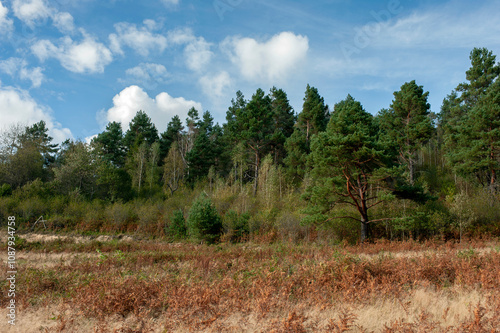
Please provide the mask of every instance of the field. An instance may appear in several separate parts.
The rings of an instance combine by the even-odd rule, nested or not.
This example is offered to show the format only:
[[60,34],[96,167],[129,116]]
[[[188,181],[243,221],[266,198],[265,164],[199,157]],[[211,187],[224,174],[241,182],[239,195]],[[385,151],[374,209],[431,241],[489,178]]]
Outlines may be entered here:
[[[18,314],[16,326],[9,328],[6,322],[7,291],[6,272],[0,274],[2,318],[5,322],[0,323],[0,331],[5,332],[500,332],[500,243],[496,240],[479,240],[461,243],[425,242],[379,242],[362,246],[332,245],[317,243],[295,244],[263,240],[239,244],[202,245],[190,243],[168,243],[157,240],[138,240],[131,237],[103,236],[96,238],[26,234],[17,245],[18,274],[16,279]],[[2,235],[2,253],[6,253],[5,241],[6,235]],[[2,254],[2,267],[7,258]]]

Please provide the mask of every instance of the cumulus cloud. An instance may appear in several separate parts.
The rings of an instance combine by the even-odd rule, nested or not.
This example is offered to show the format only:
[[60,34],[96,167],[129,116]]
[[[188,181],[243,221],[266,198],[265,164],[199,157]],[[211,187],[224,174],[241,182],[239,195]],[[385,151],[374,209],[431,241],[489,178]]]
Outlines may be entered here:
[[254,81],[282,82],[291,74],[306,57],[309,47],[309,42],[307,37],[289,32],[283,32],[264,42],[260,42],[252,38],[246,38],[234,37],[226,39],[222,44],[222,48],[226,50],[230,57],[232,62],[238,66],[242,74],[246,79]]
[[115,24],[116,34],[110,34],[109,37],[111,50],[116,53],[120,54],[124,54],[123,49],[123,45],[133,49],[142,56],[148,56],[150,52],[163,52],[167,46],[167,39],[165,36],[153,32],[157,26],[155,21],[151,20],[144,21],[144,26],[139,28],[134,24],[123,22]]
[[184,52],[185,64],[190,70],[198,72],[204,70],[210,62],[214,54],[210,49],[211,49],[212,44],[208,42],[202,37],[196,37],[193,33],[191,29],[188,28],[184,29],[177,29],[169,32],[167,36],[170,43],[180,45],[185,45]]
[[210,49],[210,43],[206,42],[203,37],[199,37],[193,41],[188,44],[185,48],[184,52],[186,61],[186,66],[190,69],[194,71],[200,71],[206,67],[210,63],[213,53]]
[[143,89],[136,85],[132,85],[123,90],[113,98],[113,107],[107,110],[103,110],[97,117],[103,127],[108,122],[116,121],[120,122],[125,130],[128,128],[130,122],[139,110],[145,111],[150,117],[160,131],[165,130],[166,126],[173,116],[178,115],[183,119],[187,117],[187,113],[190,108],[194,107],[199,110],[203,110],[201,104],[195,101],[187,100],[182,97],[173,97],[165,92],[158,94],[155,98],[151,98]]
[[8,10],[7,8],[3,6],[2,2],[0,2],[0,34],[6,34],[10,33],[13,29],[13,20],[8,18]]
[[162,79],[168,77],[168,73],[164,65],[159,64],[149,63],[142,63],[137,66],[126,70],[126,74],[137,79],[142,80],[147,80],[154,79],[155,76]]
[[52,19],[54,26],[64,33],[71,32],[74,30],[73,18],[72,15],[66,12],[60,12],[55,8],[51,7],[46,0],[13,0],[12,7],[15,16],[30,27],[33,28],[39,24],[43,24],[48,18]]
[[36,88],[41,86],[44,79],[43,70],[39,67],[32,68],[28,68],[28,64],[24,59],[12,57],[8,59],[0,61],[0,71],[5,73],[13,77],[19,76],[18,77],[23,80],[31,80],[32,86]]
[[60,143],[69,138],[73,138],[71,131],[67,128],[63,128],[60,123],[56,122],[52,116],[50,109],[40,105],[31,97],[27,91],[13,88],[11,87],[0,87],[0,117],[2,120],[2,129],[6,129],[13,125],[21,124],[29,126],[42,120],[46,122],[49,133],[54,139],[55,143]]
[[67,33],[74,31],[75,27],[74,26],[74,20],[72,15],[66,12],[62,12],[64,13],[57,13],[53,15],[53,20],[54,24],[60,31],[65,32],[69,32]]
[[148,89],[155,88],[160,84],[164,84],[169,79],[170,75],[164,65],[159,64],[151,63],[141,63],[137,66],[126,70],[126,79],[119,79],[119,82],[124,83],[130,82],[134,84],[139,84],[144,87]]
[[41,40],[35,43],[30,50],[42,61],[52,58],[58,59],[63,67],[70,71],[78,73],[102,73],[107,65],[112,62],[112,53],[107,47],[82,31],[84,37],[82,41],[76,42],[67,36],[61,39],[58,46],[54,45],[50,40]]
[[230,75],[225,71],[223,71],[213,76],[207,75],[200,78],[199,82],[202,88],[203,93],[209,97],[213,101],[217,101],[226,95],[227,90],[231,85],[231,80]]

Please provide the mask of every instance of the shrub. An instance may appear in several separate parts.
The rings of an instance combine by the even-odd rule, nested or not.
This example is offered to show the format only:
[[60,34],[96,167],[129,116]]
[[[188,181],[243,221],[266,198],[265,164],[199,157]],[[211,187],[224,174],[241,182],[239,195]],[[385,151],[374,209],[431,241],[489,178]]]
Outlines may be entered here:
[[10,185],[5,183],[0,186],[0,197],[9,196],[12,194],[12,189]]
[[277,219],[276,223],[278,231],[280,235],[283,240],[289,240],[295,242],[306,239],[308,234],[308,226],[301,225],[301,219],[300,215],[288,212],[283,212]]
[[149,200],[145,202],[143,201],[135,201],[135,213],[136,213],[140,228],[144,230],[144,231],[151,230],[159,220],[160,210],[157,205],[154,204]]
[[239,215],[235,210],[231,210],[226,213],[224,218],[224,222],[227,239],[233,242],[242,241],[248,236],[249,232],[249,222],[250,216],[247,212]]
[[112,225],[118,229],[120,229],[126,225],[132,218],[132,212],[129,205],[120,202],[116,202],[112,205],[107,207],[105,214],[107,221],[111,222]]
[[208,196],[203,192],[195,201],[189,212],[188,223],[188,230],[190,236],[197,240],[212,243],[218,241],[222,230],[222,221],[215,207]]
[[181,209],[175,211],[174,212],[171,218],[171,222],[170,225],[168,229],[168,233],[174,237],[180,239],[185,238],[187,234],[186,222],[183,213]]
[[39,217],[47,212],[46,204],[43,200],[37,197],[31,197],[33,198],[26,199],[20,202],[18,206],[18,210],[21,216],[25,222],[33,222]]

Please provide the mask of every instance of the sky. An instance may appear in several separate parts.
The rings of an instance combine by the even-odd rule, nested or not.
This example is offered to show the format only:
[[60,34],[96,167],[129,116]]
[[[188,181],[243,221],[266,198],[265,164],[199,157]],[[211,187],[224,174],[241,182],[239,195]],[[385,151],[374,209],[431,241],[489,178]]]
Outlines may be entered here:
[[67,139],[86,140],[103,131],[109,121],[119,121],[125,131],[138,110],[147,112],[161,133],[173,116],[178,114],[184,121],[190,108],[211,112],[216,122],[224,123],[226,112],[239,89],[248,100],[259,87],[268,92],[273,86],[285,90],[296,113],[300,113],[307,84],[316,87],[330,108],[350,94],[375,116],[380,109],[390,107],[394,91],[413,79],[428,92],[432,112],[439,112],[443,99],[460,83],[465,81],[465,72],[470,66],[469,54],[474,47],[485,47],[500,56],[500,1],[360,0],[275,1],[261,0],[154,0],[143,1],[121,0],[0,0],[0,131],[15,125],[27,126],[45,120],[55,143]]

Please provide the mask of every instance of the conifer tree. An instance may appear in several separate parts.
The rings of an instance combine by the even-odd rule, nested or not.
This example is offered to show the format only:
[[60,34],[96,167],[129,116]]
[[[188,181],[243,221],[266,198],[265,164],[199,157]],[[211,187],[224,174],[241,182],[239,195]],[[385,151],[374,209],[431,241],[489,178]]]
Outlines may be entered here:
[[257,191],[258,177],[261,160],[268,152],[274,130],[273,115],[271,104],[271,98],[265,94],[263,90],[259,88],[248,103],[243,111],[236,115],[238,126],[241,130],[240,137],[253,156],[254,172],[254,195]]
[[446,155],[456,172],[467,178],[473,177],[479,184],[490,187],[493,191],[497,191],[498,184],[497,175],[499,171],[499,133],[500,129],[499,118],[499,86],[500,64],[496,63],[496,56],[485,48],[475,48],[470,52],[471,67],[466,73],[467,82],[460,84],[457,88],[443,103],[441,118],[443,127]]
[[434,128],[430,113],[430,105],[427,101],[429,93],[424,91],[422,86],[418,86],[414,80],[402,85],[399,91],[394,92],[394,99],[389,110],[382,110],[378,117],[378,122],[381,128],[382,134],[382,138],[387,146],[397,151],[401,163],[407,166],[408,178],[411,185],[415,183],[415,168],[417,160],[417,152],[425,143],[429,141],[434,132]]
[[293,133],[285,142],[285,147],[287,155],[284,161],[290,178],[295,181],[303,179],[306,172],[306,161],[310,151],[310,142],[312,136],[325,130],[328,122],[329,113],[328,106],[324,103],[324,99],[319,94],[317,89],[307,84],[302,111],[298,116]]
[[171,146],[175,141],[180,141],[182,132],[184,130],[184,126],[183,126],[179,116],[175,115],[168,124],[165,132],[161,133],[160,140],[159,139],[160,145],[160,157],[162,161],[166,157]]
[[[313,167],[311,172],[316,182],[307,190],[306,199],[312,204],[309,208],[310,220],[320,222],[330,219],[353,219],[361,223],[361,239],[362,243],[369,235],[369,225],[373,222],[368,215],[370,208],[380,203],[381,199],[376,196],[370,195],[370,186],[380,186],[381,177],[377,174],[385,165],[386,158],[378,143],[378,130],[373,121],[373,116],[365,111],[361,104],[348,95],[346,99],[336,104],[326,131],[320,133],[312,139],[310,160]],[[334,206],[343,204],[353,206],[359,213],[359,217],[349,216],[331,216]]]
[[123,133],[122,128],[120,123],[116,122],[111,122],[106,126],[106,130],[96,136],[93,140],[95,143],[99,143],[101,146],[103,157],[117,167],[123,167],[125,162],[125,147],[123,144]]
[[144,111],[139,110],[136,115],[131,121],[129,125],[129,128],[126,133],[123,140],[124,144],[129,151],[140,146],[145,141],[149,146],[158,140],[158,132],[155,126],[152,122],[151,119]]
[[293,134],[293,127],[296,119],[293,108],[290,106],[287,95],[283,90],[272,87],[270,95],[273,114],[274,128],[274,132],[271,139],[271,147],[274,163],[281,164],[286,155],[285,146],[284,147],[286,140]]

